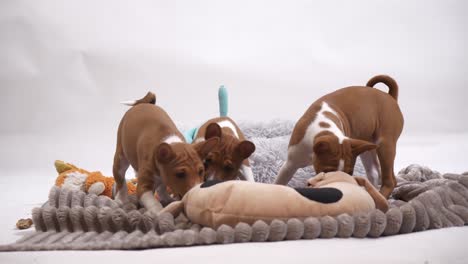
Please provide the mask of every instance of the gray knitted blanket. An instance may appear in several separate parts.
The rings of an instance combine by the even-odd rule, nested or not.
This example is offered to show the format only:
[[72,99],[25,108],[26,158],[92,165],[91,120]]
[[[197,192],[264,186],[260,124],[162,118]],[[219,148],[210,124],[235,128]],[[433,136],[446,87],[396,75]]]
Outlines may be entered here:
[[[287,221],[275,220],[269,223],[258,221],[251,225],[240,223],[234,227],[224,225],[214,229],[193,224],[182,215],[175,219],[169,214],[154,215],[143,208],[139,208],[135,198],[131,203],[120,205],[105,196],[98,196],[53,187],[50,192],[48,201],[45,206],[33,209],[34,232],[9,245],[0,245],[0,251],[65,250],[139,249],[180,246],[307,239],[339,237],[343,238],[352,237],[356,238],[387,236],[434,229],[465,225],[468,221],[468,173],[460,174],[441,174],[426,167],[416,165],[412,165],[399,171],[397,178],[398,184],[393,193],[390,201],[391,209],[385,213],[375,209],[367,214],[350,215],[344,214],[335,217],[327,216],[318,218],[312,217],[302,220],[292,218]],[[247,136],[253,140],[257,147],[255,154],[251,158],[256,181],[271,183],[285,158],[292,122],[278,122],[258,124],[240,124]],[[303,187],[307,178],[315,173],[310,169],[298,170],[290,186]],[[365,175],[362,165],[358,163],[355,170],[355,175]]]

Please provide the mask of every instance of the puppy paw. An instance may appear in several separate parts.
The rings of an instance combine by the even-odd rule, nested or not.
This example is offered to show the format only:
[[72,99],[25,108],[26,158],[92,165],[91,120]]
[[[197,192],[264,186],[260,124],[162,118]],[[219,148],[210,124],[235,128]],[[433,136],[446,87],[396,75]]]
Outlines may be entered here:
[[130,203],[128,196],[129,195],[123,194],[125,195],[121,195],[122,192],[118,192],[116,198],[115,196],[115,201],[117,202],[119,206],[122,206],[126,204]]

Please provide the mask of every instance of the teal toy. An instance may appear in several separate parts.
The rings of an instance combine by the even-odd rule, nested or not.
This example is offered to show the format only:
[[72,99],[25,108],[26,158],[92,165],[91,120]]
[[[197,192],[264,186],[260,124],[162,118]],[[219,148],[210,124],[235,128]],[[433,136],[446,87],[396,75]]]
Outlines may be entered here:
[[183,134],[187,143],[191,144],[193,141],[198,131],[199,127],[195,127],[183,132]]
[[[219,109],[220,117],[224,117],[227,116],[228,112],[228,96],[227,89],[223,86],[225,85],[221,85],[218,91]],[[194,127],[184,132],[183,134],[187,143],[188,143],[192,144],[194,139],[197,134],[199,127]]]
[[218,91],[219,109],[220,117],[226,117],[228,113],[228,96],[227,89],[223,86],[225,85],[221,85]]

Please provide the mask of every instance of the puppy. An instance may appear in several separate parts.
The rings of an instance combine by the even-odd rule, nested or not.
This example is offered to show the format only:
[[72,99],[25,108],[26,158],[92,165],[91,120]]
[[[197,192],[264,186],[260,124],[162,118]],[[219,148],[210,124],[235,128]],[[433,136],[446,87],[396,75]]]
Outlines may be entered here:
[[255,145],[250,141],[246,140],[242,132],[231,118],[227,117],[219,117],[209,120],[200,127],[195,138],[195,143],[198,144],[207,140],[218,137],[220,138],[220,142],[206,157],[204,161],[205,171],[205,180],[212,180],[214,179],[224,181],[236,179],[238,177],[242,180],[255,181],[251,167],[248,158],[255,150]]
[[[215,137],[195,145],[187,144],[172,120],[163,109],[155,105],[156,99],[154,93],[148,93],[145,97],[139,100],[123,103],[132,106],[124,115],[119,125],[117,136],[117,143],[113,166],[113,173],[117,186],[117,200],[124,202],[128,200],[125,179],[125,173],[130,164],[138,174],[137,195],[140,202],[146,209],[159,211],[163,208],[160,204],[166,205],[172,201],[166,190],[166,185],[170,188],[175,196],[181,197],[194,186],[203,181],[205,171],[202,159],[219,143],[219,138]],[[154,198],[155,189],[161,199],[161,204]]]
[[220,142],[207,156],[204,161],[205,169],[205,180],[210,180],[214,179],[224,181],[236,179],[238,177],[243,180],[254,181],[254,177],[250,165],[248,158],[255,150],[255,145],[250,141],[246,140],[244,135],[235,122],[227,116],[228,106],[227,90],[222,85],[218,92],[219,101],[220,117],[211,119],[206,122],[195,132],[194,140],[195,144],[211,138],[216,137],[220,137]]
[[[396,184],[394,173],[394,162],[396,151],[396,144],[403,128],[404,120],[397,102],[398,94],[398,85],[390,76],[378,75],[369,80],[367,87],[359,86],[347,87],[326,95],[314,102],[296,124],[289,143],[287,160],[280,170],[276,180],[276,184],[287,184],[298,168],[312,165],[317,173],[335,171],[344,171],[352,176],[357,156],[360,156],[366,171],[367,177],[376,186],[380,177],[382,184],[380,192],[388,199]],[[388,94],[376,89],[370,88],[378,83],[383,83],[390,88]]]

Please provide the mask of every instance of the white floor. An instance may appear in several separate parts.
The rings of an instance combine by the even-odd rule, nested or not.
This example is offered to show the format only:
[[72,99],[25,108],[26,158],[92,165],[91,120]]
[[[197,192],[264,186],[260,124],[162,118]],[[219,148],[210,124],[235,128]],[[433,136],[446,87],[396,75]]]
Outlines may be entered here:
[[[111,261],[113,263],[133,261],[139,263],[181,263],[194,262],[215,263],[309,263],[313,262],[358,263],[468,263],[468,252],[466,248],[468,241],[468,226],[458,228],[451,228],[376,239],[324,239],[308,241],[296,241],[269,243],[257,243],[222,245],[136,251],[102,251],[22,252],[0,253],[0,263],[79,263]],[[0,209],[2,213],[0,220],[0,244],[11,243],[32,230],[21,231],[15,229],[17,219],[31,217],[30,210],[46,201],[49,188],[53,185],[56,175],[53,166],[53,159],[60,158],[52,151],[62,144],[55,139],[44,139],[39,146],[48,146],[52,149],[39,156],[33,153],[40,153],[37,146],[21,144],[10,138],[0,138],[4,150],[16,149],[8,159],[19,164],[18,153],[25,153],[24,160],[33,159],[32,163],[47,161],[47,168],[27,170],[28,165],[20,166],[5,163],[0,172],[1,200]],[[468,147],[468,134],[456,134],[452,135],[423,135],[405,136],[400,139],[396,164],[396,170],[413,163],[426,165],[441,172],[451,172],[460,173],[468,170],[468,158],[466,154]],[[83,157],[88,169],[100,169],[89,167],[90,157]],[[108,151],[96,150],[94,154],[101,154]],[[81,161],[80,157],[73,157],[75,161]]]
[[265,263],[380,263],[468,263],[468,255],[466,251],[466,245],[468,234],[468,227],[423,232],[419,233],[374,239],[324,239],[320,240],[238,244],[161,249],[137,251],[91,251],[24,252],[0,253],[0,263],[80,263],[126,263],[130,261],[136,263]]

